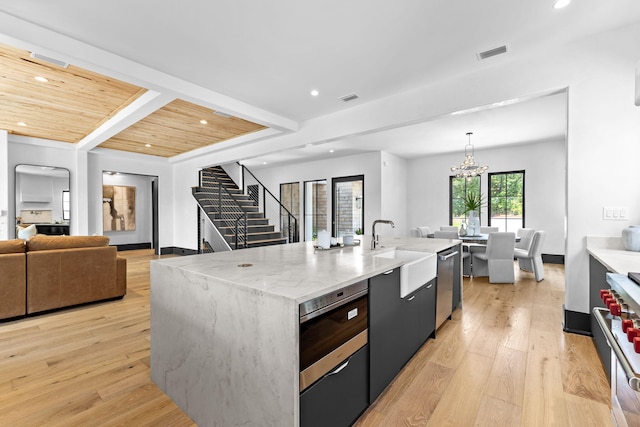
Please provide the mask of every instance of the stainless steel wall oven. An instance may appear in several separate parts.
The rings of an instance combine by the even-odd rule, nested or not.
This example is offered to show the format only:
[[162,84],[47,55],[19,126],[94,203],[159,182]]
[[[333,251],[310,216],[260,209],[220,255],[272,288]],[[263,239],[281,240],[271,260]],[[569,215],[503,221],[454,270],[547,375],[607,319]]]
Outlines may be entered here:
[[369,373],[368,358],[368,281],[364,280],[339,290],[304,303],[300,305],[300,425],[304,427],[336,425],[350,425],[368,407],[368,377]]

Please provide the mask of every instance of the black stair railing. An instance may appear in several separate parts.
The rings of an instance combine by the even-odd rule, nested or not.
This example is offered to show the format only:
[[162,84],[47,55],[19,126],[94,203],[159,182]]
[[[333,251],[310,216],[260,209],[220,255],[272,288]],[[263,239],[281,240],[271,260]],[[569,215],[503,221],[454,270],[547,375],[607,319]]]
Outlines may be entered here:
[[287,238],[287,243],[294,243],[299,241],[298,222],[296,218],[255,176],[250,170],[243,165],[240,165],[242,172],[242,180],[244,193],[249,196],[264,214],[268,218],[279,218],[277,226],[283,237]]
[[200,187],[194,191],[194,195],[213,224],[219,229],[222,227],[233,230],[233,236],[231,244],[235,246],[235,250],[247,247],[248,239],[247,214],[221,181],[213,174],[205,170],[200,170],[199,175]]

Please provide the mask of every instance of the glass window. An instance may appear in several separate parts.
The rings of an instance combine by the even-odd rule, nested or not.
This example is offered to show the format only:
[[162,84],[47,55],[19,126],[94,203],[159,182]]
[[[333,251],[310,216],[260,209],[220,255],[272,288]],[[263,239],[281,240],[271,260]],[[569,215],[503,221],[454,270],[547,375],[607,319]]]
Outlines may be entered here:
[[328,207],[327,192],[327,180],[318,180],[314,181],[306,181],[304,184],[304,241],[311,241],[317,237],[317,232],[323,230],[330,231],[327,227],[327,211]]
[[471,191],[480,194],[480,176],[478,176],[467,178],[450,176],[450,212],[449,225],[459,227],[463,222],[467,223],[469,213],[465,212],[464,199],[466,194]]
[[525,202],[524,171],[512,171],[514,172],[489,173],[489,226],[498,227],[499,231],[508,231],[515,232],[520,228],[525,228]]
[[[290,242],[296,242],[299,240],[297,235],[300,218],[300,199],[299,195],[300,191],[300,186],[298,182],[292,183],[284,183],[280,184],[280,202],[284,208],[281,209],[281,231],[288,237]],[[289,213],[295,218],[294,224],[289,223],[290,220]],[[289,233],[292,234],[290,237]]]
[[333,208],[333,225],[332,236],[337,237],[342,237],[347,234],[363,234],[364,214],[364,175],[335,178],[332,179],[333,191],[333,200],[332,204]]

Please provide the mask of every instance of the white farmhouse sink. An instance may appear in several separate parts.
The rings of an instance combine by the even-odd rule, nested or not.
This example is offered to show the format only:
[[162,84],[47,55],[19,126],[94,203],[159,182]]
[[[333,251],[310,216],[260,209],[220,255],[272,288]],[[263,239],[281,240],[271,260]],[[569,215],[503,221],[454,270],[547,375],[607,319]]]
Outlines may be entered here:
[[373,255],[377,257],[404,260],[405,262],[400,268],[400,298],[405,297],[437,276],[437,256],[435,253],[401,250],[395,250]]

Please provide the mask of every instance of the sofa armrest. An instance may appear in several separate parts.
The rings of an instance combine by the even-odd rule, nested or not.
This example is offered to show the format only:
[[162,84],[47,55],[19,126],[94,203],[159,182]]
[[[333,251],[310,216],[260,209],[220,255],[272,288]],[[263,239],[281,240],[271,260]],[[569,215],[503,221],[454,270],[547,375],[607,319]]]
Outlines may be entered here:
[[117,270],[116,277],[117,282],[116,286],[119,294],[123,296],[126,294],[127,288],[127,262],[126,258],[121,257],[117,257],[116,260],[117,264],[116,266]]

